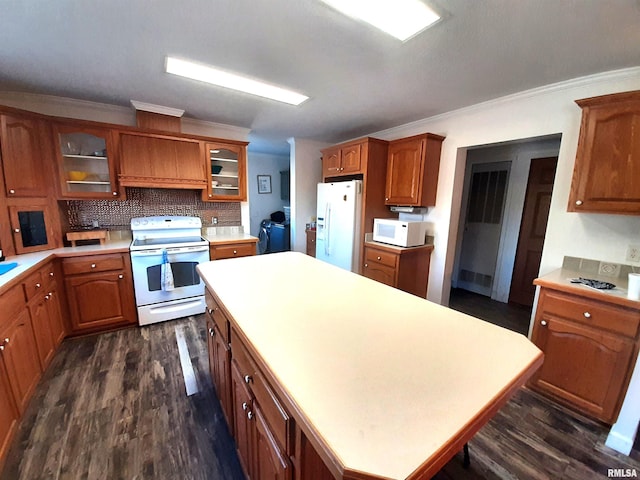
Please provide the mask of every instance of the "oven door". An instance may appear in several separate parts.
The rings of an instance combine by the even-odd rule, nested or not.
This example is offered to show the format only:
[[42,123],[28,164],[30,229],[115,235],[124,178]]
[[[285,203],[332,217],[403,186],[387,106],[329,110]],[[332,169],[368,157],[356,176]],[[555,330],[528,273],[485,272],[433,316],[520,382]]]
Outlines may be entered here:
[[[190,247],[162,248],[145,250],[131,251],[132,267],[136,300],[137,306],[147,305],[204,295],[204,284],[196,271],[196,266],[200,263],[209,261],[209,249],[207,245]],[[163,253],[166,249],[174,281],[174,289],[164,289],[162,283],[162,275]]]

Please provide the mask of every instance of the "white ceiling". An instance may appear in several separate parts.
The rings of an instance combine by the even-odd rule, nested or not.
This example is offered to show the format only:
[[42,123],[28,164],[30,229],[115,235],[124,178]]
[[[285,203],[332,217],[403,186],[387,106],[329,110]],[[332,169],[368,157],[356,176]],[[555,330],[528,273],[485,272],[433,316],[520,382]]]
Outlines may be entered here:
[[[343,16],[318,0],[0,0],[0,89],[55,95],[127,106],[132,99],[186,110],[185,116],[252,129],[250,140],[261,149],[287,147],[286,138],[298,137],[335,142],[370,133],[520,91],[586,75],[640,65],[640,2],[636,0],[437,0],[429,3],[446,16],[440,23],[403,44],[365,24]],[[307,94],[311,99],[297,107],[238,93],[167,74],[163,71],[165,55],[181,57],[253,76]]]

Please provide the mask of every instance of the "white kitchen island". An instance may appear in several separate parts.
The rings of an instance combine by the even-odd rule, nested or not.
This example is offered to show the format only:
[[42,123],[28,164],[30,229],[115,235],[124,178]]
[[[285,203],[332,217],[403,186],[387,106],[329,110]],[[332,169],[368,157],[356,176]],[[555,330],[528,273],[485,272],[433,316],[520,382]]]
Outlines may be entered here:
[[[479,430],[542,363],[542,353],[526,337],[327,264],[300,253],[282,253],[210,262],[198,265],[198,271],[231,324],[231,336],[235,332],[253,358],[288,413],[335,478],[354,479],[384,478],[401,479],[431,478]],[[282,446],[292,460],[294,478],[300,478],[300,452],[295,451],[298,441]]]

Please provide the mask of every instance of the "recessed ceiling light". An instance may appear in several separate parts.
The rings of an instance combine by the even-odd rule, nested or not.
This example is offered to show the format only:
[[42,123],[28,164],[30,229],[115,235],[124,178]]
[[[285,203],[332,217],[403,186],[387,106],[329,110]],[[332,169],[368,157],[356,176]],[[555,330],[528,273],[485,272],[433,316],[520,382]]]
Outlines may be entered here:
[[236,74],[218,69],[214,67],[185,60],[178,59],[174,57],[166,56],[165,72],[209,83],[215,85],[240,91],[294,105],[299,105],[310,97],[295,92]]
[[405,41],[439,20],[440,16],[420,0],[321,0],[325,3],[347,15],[362,20],[399,39]]

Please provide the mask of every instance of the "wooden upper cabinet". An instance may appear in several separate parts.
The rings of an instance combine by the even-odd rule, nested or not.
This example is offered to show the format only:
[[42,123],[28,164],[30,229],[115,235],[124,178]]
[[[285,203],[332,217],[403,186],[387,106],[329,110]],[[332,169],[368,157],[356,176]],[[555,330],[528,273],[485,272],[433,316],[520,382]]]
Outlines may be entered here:
[[53,129],[58,171],[60,196],[66,198],[117,198],[121,196],[117,183],[117,169],[116,150],[113,138],[113,131],[109,128],[93,127],[71,123],[54,123]]
[[568,207],[568,211],[640,215],[640,126],[640,91],[635,91],[579,100],[575,102],[582,108],[582,121]]
[[203,192],[203,201],[246,201],[246,143],[233,144],[217,142],[205,144],[205,168],[208,179],[206,188]]
[[323,150],[323,178],[359,174],[364,172],[362,142],[358,140],[358,143],[351,143]]
[[49,190],[52,155],[51,137],[49,128],[46,122],[37,118],[15,114],[2,114],[0,118],[0,148],[6,193],[7,197],[46,197]]
[[202,160],[204,156],[204,142],[199,140],[158,134],[131,132],[123,132],[119,133],[120,157],[120,167],[119,182],[121,186],[197,189],[203,189],[207,188],[204,164]]
[[428,133],[420,135],[396,140],[389,143],[385,197],[385,205],[416,206],[434,206],[436,198],[441,148],[444,137]]

